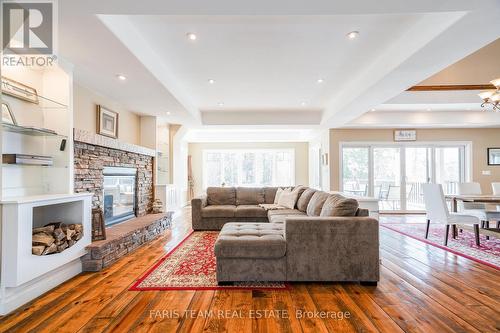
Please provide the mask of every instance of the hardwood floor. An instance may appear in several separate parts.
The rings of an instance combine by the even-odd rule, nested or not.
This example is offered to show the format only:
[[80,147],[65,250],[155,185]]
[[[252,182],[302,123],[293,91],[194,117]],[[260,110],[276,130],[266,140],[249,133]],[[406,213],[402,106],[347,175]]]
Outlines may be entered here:
[[[81,274],[37,299],[23,308],[0,319],[0,332],[231,332],[428,332],[498,332],[500,328],[500,275],[497,270],[455,255],[381,227],[381,280],[376,288],[352,283],[293,284],[289,290],[162,291],[140,292],[128,291],[129,286],[151,265],[183,239],[190,229],[190,217],[187,211],[174,221],[173,229],[165,235],[124,258],[102,272]],[[391,215],[390,220],[399,218]]]

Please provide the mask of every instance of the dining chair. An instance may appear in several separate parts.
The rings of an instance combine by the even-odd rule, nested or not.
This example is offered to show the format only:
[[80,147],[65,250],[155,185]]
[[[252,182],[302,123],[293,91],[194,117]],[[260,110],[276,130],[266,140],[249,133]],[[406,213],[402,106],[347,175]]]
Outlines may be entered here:
[[[465,183],[459,183],[458,186],[458,194],[461,195],[481,195],[482,193],[481,187],[479,183],[475,182],[469,182]],[[484,204],[465,202],[460,201],[459,204],[458,202],[459,206],[462,210],[477,209],[483,209],[485,208]]]
[[[499,224],[499,216],[500,214],[496,211],[488,209],[492,205],[488,206],[480,203],[464,202],[459,201],[458,204],[462,212],[467,214],[477,216],[481,221],[481,228],[490,228],[490,221],[497,221],[497,227]],[[481,187],[479,183],[475,182],[471,182],[467,183],[458,183],[458,195],[481,195],[482,193]],[[489,239],[489,235],[485,238]],[[493,182],[492,185],[493,188]]]
[[492,186],[493,194],[496,195],[500,195],[500,182],[492,182]]
[[401,190],[400,186],[394,185],[389,185],[386,198],[385,199],[386,201],[391,202],[392,208],[393,210],[398,209],[400,205],[399,204],[401,200],[401,196],[400,192]]
[[458,234],[457,229],[457,225],[466,224],[471,224],[474,230],[476,246],[480,246],[479,233],[479,217],[457,213],[450,213],[449,211],[441,184],[422,184],[422,187],[424,195],[424,200],[427,216],[427,222],[425,234],[425,238],[427,239],[431,222],[445,224],[445,232],[444,245],[447,247],[450,224],[453,228],[452,233],[453,238],[456,238]]

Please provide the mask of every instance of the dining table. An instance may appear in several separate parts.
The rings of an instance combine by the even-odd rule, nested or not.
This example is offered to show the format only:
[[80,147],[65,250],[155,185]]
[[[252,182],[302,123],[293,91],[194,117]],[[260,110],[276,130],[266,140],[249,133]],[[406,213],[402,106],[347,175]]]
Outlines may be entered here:
[[445,195],[446,199],[451,201],[451,208],[453,212],[458,212],[458,202],[466,202],[471,203],[484,204],[484,211],[486,214],[486,216],[496,221],[496,228],[490,228],[489,221],[485,221],[485,225],[481,225],[482,232],[488,236],[492,236],[493,235],[497,237],[500,232],[500,195],[462,195],[452,194],[450,195]]

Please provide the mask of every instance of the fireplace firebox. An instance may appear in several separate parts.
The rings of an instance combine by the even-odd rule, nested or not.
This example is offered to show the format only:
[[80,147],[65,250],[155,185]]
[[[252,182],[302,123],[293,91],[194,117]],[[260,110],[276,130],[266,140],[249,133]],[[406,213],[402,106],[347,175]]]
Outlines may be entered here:
[[104,180],[103,183],[104,207],[104,213],[105,225],[108,226],[136,217],[135,206],[136,208],[136,181],[137,169],[135,168],[119,167],[105,167],[103,171]]

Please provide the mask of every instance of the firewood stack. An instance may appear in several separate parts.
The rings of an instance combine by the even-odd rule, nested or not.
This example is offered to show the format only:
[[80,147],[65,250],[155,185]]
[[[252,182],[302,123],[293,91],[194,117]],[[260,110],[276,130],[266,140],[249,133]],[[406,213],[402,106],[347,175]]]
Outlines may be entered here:
[[82,224],[70,224],[68,225],[61,222],[56,222],[54,223],[50,223],[42,227],[37,227],[32,230],[32,254],[39,256],[59,253],[72,246],[83,237],[83,228]]

